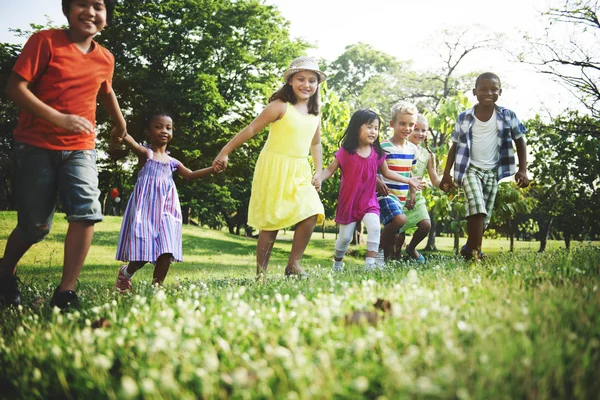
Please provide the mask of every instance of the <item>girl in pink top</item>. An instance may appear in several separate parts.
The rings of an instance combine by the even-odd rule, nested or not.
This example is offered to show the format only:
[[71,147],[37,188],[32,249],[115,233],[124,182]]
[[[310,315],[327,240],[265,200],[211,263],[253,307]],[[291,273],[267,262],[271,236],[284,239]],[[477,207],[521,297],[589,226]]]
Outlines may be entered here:
[[[341,139],[342,145],[335,155],[335,160],[325,169],[316,174],[312,181],[316,187],[320,187],[321,182],[333,175],[338,168],[342,169],[342,174],[335,221],[339,224],[339,235],[335,246],[333,271],[342,271],[342,261],[353,235],[357,222],[362,220],[367,228],[367,248],[365,268],[372,271],[375,267],[375,258],[379,246],[380,230],[379,213],[380,209],[375,190],[378,170],[385,178],[408,184],[410,179],[394,173],[388,169],[384,153],[379,144],[379,131],[381,123],[379,116],[374,111],[362,109],[355,112],[350,119],[349,125]],[[415,179],[415,183],[420,190],[420,184],[416,178],[410,178]]]

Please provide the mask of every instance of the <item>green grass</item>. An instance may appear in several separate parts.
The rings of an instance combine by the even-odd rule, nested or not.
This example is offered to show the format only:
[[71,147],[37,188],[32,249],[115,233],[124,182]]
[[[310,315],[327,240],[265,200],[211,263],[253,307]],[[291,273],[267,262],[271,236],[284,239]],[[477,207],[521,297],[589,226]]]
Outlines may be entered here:
[[[24,257],[18,271],[24,282],[24,308],[0,310],[0,398],[266,398],[495,399],[598,398],[600,391],[600,247],[580,242],[570,253],[560,249],[538,254],[535,242],[518,242],[515,254],[507,253],[508,241],[483,240],[490,258],[486,263],[467,264],[451,256],[451,237],[438,240],[439,254],[427,254],[428,264],[418,268],[406,263],[391,265],[376,273],[366,273],[360,268],[362,247],[354,250],[343,273],[332,275],[329,268],[335,236],[316,233],[303,263],[312,274],[308,280],[285,279],[282,275],[290,245],[291,232],[277,243],[266,283],[257,283],[253,280],[255,240],[195,227],[184,227],[184,263],[174,264],[163,289],[150,286],[151,265],[134,277],[134,292],[122,296],[112,290],[118,262],[113,260],[120,220],[111,216],[97,226],[95,239],[81,276],[81,311],[59,314],[37,299],[47,300],[60,279],[63,239],[67,227],[63,217],[57,215],[52,234]],[[392,312],[375,325],[346,325],[345,316],[357,310],[371,310],[377,297],[391,301]],[[0,213],[0,242],[3,246],[16,221],[15,213]],[[94,330],[93,323],[104,317],[110,325]],[[561,245],[552,241],[551,249]]]

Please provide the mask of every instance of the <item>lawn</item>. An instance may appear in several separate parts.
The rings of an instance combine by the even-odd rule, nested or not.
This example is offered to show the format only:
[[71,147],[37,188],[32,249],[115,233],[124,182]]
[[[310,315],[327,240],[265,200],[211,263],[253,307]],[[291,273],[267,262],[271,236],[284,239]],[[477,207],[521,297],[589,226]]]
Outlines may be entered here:
[[[452,238],[439,238],[440,253],[426,255],[429,263],[418,267],[410,263],[389,264],[383,272],[367,273],[362,270],[361,249],[354,249],[344,272],[332,275],[330,265],[335,235],[315,233],[303,262],[310,275],[308,279],[284,279],[283,272],[293,233],[288,231],[276,245],[266,282],[253,281],[255,240],[192,226],[184,227],[184,262],[173,266],[162,289],[150,285],[152,266],[147,266],[134,279],[134,291],[123,296],[112,289],[119,263],[113,259],[121,220],[113,216],[97,226],[94,242],[80,278],[81,311],[63,314],[50,309],[46,303],[59,280],[66,221],[58,214],[51,234],[45,241],[33,247],[20,263],[19,274],[23,282],[24,307],[0,310],[0,398],[244,398],[378,398],[495,399],[598,398],[600,391],[600,250],[596,243],[577,243],[570,253],[560,249],[561,242],[550,242],[551,251],[538,255],[536,242],[518,242],[515,254],[507,253],[508,241],[484,241],[490,259],[483,263],[465,263],[451,255]],[[4,244],[17,219],[13,212],[0,213],[0,247]],[[381,312],[373,306],[377,299],[385,299],[392,307]]]

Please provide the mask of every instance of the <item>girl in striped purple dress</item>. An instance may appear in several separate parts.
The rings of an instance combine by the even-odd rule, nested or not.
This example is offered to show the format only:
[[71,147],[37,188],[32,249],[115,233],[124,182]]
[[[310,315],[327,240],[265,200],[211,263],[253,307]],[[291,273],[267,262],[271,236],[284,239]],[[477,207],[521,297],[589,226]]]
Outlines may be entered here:
[[132,288],[131,279],[132,275],[147,263],[155,263],[153,283],[162,284],[173,261],[182,261],[182,218],[179,200],[172,174],[176,171],[185,179],[198,179],[214,172],[212,167],[191,171],[175,159],[168,155],[167,146],[173,135],[173,123],[171,117],[165,114],[155,114],[147,120],[145,129],[151,144],[150,148],[140,145],[128,134],[121,140],[146,163],[139,173],[137,181],[128,203],[122,223],[116,256],[117,260],[128,262],[119,269],[115,287],[121,291],[126,291]]

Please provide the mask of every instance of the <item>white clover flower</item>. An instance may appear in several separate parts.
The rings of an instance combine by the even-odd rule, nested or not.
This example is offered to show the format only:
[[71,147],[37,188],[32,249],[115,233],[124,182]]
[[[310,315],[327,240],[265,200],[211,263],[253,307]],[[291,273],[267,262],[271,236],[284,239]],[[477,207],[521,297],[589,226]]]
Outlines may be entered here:
[[213,353],[210,353],[205,355],[204,362],[204,366],[206,370],[210,373],[217,371],[219,367],[220,363],[220,362],[217,356]]
[[111,360],[103,354],[100,354],[96,356],[94,360],[94,364],[98,367],[103,370],[107,370],[111,368],[112,364]]
[[527,324],[522,322],[517,322],[519,323],[515,323],[513,326],[514,329],[519,332],[523,332],[526,331],[527,327]]
[[293,357],[291,352],[288,348],[281,346],[277,346],[274,350],[274,355],[279,358],[285,359]]
[[408,283],[409,282],[414,284],[418,283],[419,279],[417,271],[415,269],[411,268],[408,273],[407,276]]
[[133,398],[138,396],[138,388],[137,384],[134,379],[128,376],[123,376],[121,380],[121,387],[125,398]]
[[239,367],[234,370],[233,370],[231,375],[234,385],[243,387],[248,385],[249,380],[249,376],[248,371],[244,368]]
[[465,322],[461,320],[457,322],[457,326],[460,331],[467,331],[469,328],[468,324]]
[[151,394],[155,392],[156,392],[156,385],[155,385],[153,380],[149,378],[143,378],[141,382],[141,387],[142,391],[146,394]]
[[36,382],[40,380],[42,376],[41,372],[38,368],[34,368],[32,372],[32,379],[35,383]]
[[164,290],[163,289],[160,289],[156,292],[155,296],[156,300],[161,302],[165,300],[167,296]]
[[367,389],[368,391],[369,384],[369,380],[367,377],[363,376],[359,376],[353,381],[352,385],[356,391],[360,392],[358,393],[364,393]]

